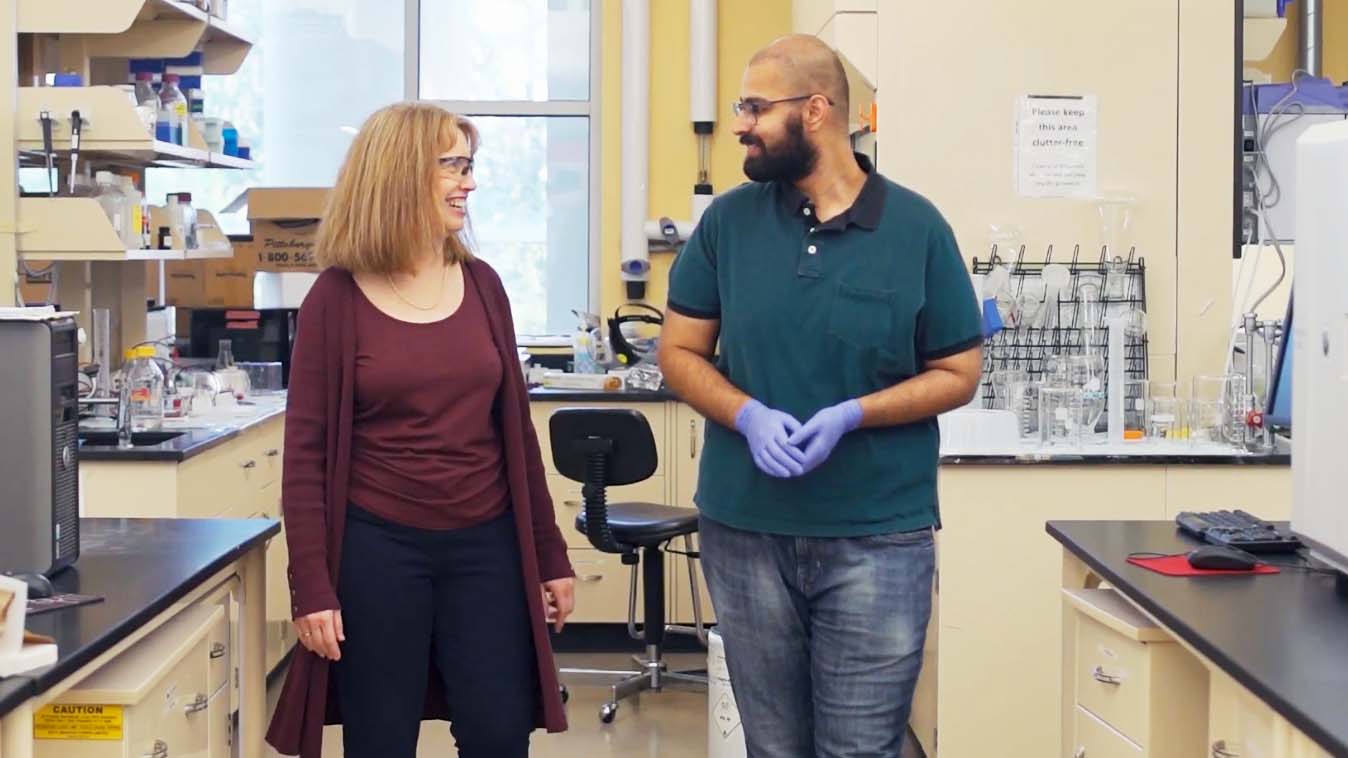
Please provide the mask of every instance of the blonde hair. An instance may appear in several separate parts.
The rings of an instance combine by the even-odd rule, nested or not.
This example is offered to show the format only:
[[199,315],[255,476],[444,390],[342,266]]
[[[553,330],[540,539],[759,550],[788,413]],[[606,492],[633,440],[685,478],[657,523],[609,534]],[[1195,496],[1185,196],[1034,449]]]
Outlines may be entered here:
[[[315,255],[320,266],[342,268],[355,273],[391,273],[411,271],[416,258],[439,241],[447,224],[441,198],[433,191],[440,173],[439,156],[457,145],[460,133],[468,138],[470,153],[476,153],[480,136],[471,122],[431,103],[402,102],[384,107],[367,118],[348,151],[317,232]],[[443,241],[444,260],[448,263],[465,262],[472,259],[466,234],[449,234]]]

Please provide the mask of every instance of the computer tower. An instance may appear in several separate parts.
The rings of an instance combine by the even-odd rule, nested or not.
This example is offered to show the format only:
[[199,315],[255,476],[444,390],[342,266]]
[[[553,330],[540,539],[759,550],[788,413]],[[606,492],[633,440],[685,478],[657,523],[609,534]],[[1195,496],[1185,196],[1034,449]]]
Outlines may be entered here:
[[80,551],[78,444],[78,337],[76,322],[70,318],[39,321],[0,319],[0,572],[52,574],[75,562]]

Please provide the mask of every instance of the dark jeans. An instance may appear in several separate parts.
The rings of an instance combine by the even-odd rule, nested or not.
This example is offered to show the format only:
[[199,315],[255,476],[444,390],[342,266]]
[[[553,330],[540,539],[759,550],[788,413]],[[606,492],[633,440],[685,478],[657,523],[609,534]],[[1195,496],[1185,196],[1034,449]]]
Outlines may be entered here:
[[930,610],[934,563],[932,529],[856,538],[799,538],[736,530],[703,517],[700,521],[701,558],[724,644],[731,683],[742,721],[749,758],[896,758],[900,753],[921,662]]
[[432,652],[447,692],[452,730],[461,758],[511,758],[527,756],[536,703],[536,666],[513,520],[509,513],[486,523],[459,530],[428,531],[394,523],[354,506],[349,507],[338,591],[346,640],[334,669],[340,690],[345,754],[348,758],[415,758]]

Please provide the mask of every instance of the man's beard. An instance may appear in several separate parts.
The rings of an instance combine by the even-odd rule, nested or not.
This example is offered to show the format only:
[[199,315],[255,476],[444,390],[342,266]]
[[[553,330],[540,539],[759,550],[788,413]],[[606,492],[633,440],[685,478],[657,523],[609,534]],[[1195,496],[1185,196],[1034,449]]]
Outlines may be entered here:
[[751,134],[741,135],[740,142],[746,145],[754,144],[760,148],[757,156],[746,156],[743,165],[743,171],[748,178],[757,182],[781,181],[791,183],[799,181],[812,173],[818,161],[818,151],[804,136],[802,117],[797,114],[787,120],[785,135],[780,144],[768,149],[762,140]]

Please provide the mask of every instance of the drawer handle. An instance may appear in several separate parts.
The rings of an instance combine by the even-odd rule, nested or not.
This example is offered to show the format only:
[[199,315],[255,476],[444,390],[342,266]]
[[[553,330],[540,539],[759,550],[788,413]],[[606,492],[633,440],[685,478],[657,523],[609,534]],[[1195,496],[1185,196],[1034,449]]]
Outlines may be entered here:
[[184,708],[184,712],[189,715],[197,713],[206,710],[208,706],[208,697],[204,694],[198,694],[194,700]]
[[143,758],[168,758],[169,752],[167,744],[161,740],[155,740],[151,752],[143,754]]
[[579,577],[581,582],[592,583],[596,583],[600,581],[604,578],[602,574],[586,574]]
[[240,464],[243,469],[251,469],[257,467],[257,463],[254,459],[250,459]]
[[264,456],[271,458],[276,457],[281,453],[277,448],[272,448],[265,451]]
[[1121,685],[1123,681],[1122,677],[1117,676],[1106,673],[1101,666],[1096,666],[1092,672],[1092,677],[1098,682],[1115,686]]
[[1218,740],[1212,744],[1212,758],[1239,758],[1239,753],[1231,752],[1226,749],[1226,744],[1225,740]]
[[563,503],[566,507],[574,508],[578,508],[581,506],[581,502],[577,500],[564,500]]
[[226,653],[226,647],[223,643],[217,642],[212,645],[209,655],[210,659],[218,659],[224,657]]

